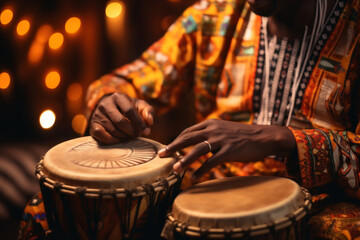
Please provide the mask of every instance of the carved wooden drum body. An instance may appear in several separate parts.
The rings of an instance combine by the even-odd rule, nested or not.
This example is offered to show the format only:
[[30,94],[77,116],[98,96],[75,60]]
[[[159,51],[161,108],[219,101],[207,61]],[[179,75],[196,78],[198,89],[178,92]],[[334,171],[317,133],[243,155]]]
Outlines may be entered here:
[[165,218],[167,209],[178,192],[180,184],[180,176],[172,171],[172,167],[177,157],[159,158],[156,152],[164,146],[156,142],[142,138],[111,145],[99,145],[92,137],[83,137],[67,141],[57,145],[48,151],[37,167],[37,172],[44,200],[46,214],[52,236],[61,239],[151,239],[159,234],[162,222]]
[[276,177],[256,176],[251,176],[247,177],[233,177],[216,180],[207,181],[193,186],[179,194],[174,201],[172,211],[169,215],[162,233],[163,237],[167,239],[287,239],[304,239],[304,220],[311,206],[311,199],[307,191],[294,182],[288,179]]

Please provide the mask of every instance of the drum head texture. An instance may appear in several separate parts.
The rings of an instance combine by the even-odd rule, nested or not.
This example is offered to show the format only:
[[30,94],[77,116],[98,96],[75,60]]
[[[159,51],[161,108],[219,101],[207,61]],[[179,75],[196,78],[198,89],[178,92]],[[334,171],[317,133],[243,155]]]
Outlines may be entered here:
[[270,224],[279,219],[283,218],[299,209],[304,203],[305,197],[299,185],[291,180],[279,177],[261,176],[250,176],[248,177],[232,177],[216,180],[212,180],[195,185],[184,191],[175,199],[172,212],[174,219],[189,225],[206,229],[213,228],[249,228],[256,225],[266,224]]
[[76,138],[59,144],[52,148],[45,154],[43,164],[43,170],[46,176],[54,181],[60,182],[64,184],[76,186],[83,186],[89,188],[104,188],[108,189],[119,188],[133,188],[144,184],[151,183],[160,178],[167,177],[172,170],[172,165],[176,162],[176,157],[159,158],[157,151],[164,147],[160,143],[144,138],[139,138],[112,145],[101,145],[91,137],[86,137]]

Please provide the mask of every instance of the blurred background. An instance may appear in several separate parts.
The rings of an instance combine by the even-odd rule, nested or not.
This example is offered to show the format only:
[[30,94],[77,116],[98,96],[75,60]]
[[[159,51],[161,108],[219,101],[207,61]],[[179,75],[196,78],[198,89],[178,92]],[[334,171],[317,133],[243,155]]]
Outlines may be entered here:
[[[24,205],[39,188],[34,175],[35,164],[49,148],[63,141],[80,136],[86,125],[84,114],[84,97],[89,83],[118,67],[136,58],[151,44],[162,36],[167,29],[186,7],[192,4],[196,0],[124,0],[120,1],[90,0],[35,0],[31,1],[19,0],[1,0],[0,5],[0,232],[1,239],[16,239],[18,225]],[[171,121],[178,113],[170,112],[165,118],[159,119],[155,129],[161,129],[163,125],[172,125]],[[165,142],[167,138],[154,132],[152,138]],[[179,130],[189,124],[185,121]]]

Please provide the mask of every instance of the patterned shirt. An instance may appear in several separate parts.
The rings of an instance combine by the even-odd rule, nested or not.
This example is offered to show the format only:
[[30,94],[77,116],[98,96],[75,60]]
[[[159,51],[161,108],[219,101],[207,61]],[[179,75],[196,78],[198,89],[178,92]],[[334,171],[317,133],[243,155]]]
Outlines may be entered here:
[[[121,91],[133,97],[142,98],[153,104],[160,112],[177,105],[184,93],[191,90],[195,92],[195,106],[199,122],[208,118],[216,118],[247,123],[255,123],[261,104],[262,75],[264,60],[264,51],[261,30],[262,18],[252,13],[245,1],[234,1],[204,0],[196,3],[185,11],[169,29],[167,33],[144,52],[141,57],[92,83],[87,94],[87,117],[90,115],[100,98],[105,94]],[[307,62],[296,95],[294,111],[289,125],[297,141],[297,166],[286,166],[289,174],[293,168],[298,169],[298,176],[302,185],[308,188],[322,186],[334,181],[341,185],[351,196],[359,198],[359,167],[360,147],[359,102],[359,74],[360,46],[359,41],[360,33],[359,14],[360,4],[358,0],[347,1],[339,0],[334,7]],[[281,87],[292,79],[275,69],[275,74],[280,74],[274,102],[275,106],[272,123],[283,125],[289,108],[280,105],[287,102],[286,92],[281,92]],[[239,175],[245,165],[233,163],[228,166],[232,174]],[[280,47],[285,49],[284,58],[291,52],[283,41]]]
[[[107,93],[122,92],[134,97],[144,99],[153,105],[159,113],[177,105],[187,91],[195,91],[195,105],[198,121],[215,118],[252,124],[257,122],[262,102],[264,58],[263,24],[261,17],[252,13],[244,0],[202,0],[187,9],[169,29],[165,35],[151,46],[135,61],[122,67],[92,83],[87,91],[87,116],[89,117],[100,99]],[[343,188],[347,194],[354,198],[360,199],[359,179],[360,151],[360,102],[360,0],[339,0],[334,7],[305,65],[296,94],[294,110],[289,126],[296,139],[297,145],[297,156],[287,162],[286,169],[289,176],[298,180],[304,187],[312,189],[334,183]],[[271,59],[274,64],[270,66],[270,84],[275,86],[271,99],[272,115],[271,124],[284,125],[289,113],[289,98],[292,92],[288,89],[292,85],[294,70],[287,68],[296,67],[293,56],[298,55],[298,40],[276,39]],[[213,170],[213,177],[234,175],[273,174],[283,167],[282,163],[268,159],[254,163],[228,163]],[[22,236],[34,237],[34,226],[40,226],[47,231],[46,221],[36,219],[37,225],[31,224],[25,219],[22,223]],[[36,210],[29,204],[25,210],[25,218],[29,212],[33,216],[43,216],[43,204]]]

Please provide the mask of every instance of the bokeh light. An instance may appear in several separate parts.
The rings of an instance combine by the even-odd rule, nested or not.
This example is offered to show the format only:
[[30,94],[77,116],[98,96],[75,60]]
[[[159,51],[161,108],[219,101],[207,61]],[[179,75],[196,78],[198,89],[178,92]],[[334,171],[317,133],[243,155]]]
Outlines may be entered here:
[[51,128],[54,124],[56,119],[56,117],[55,113],[51,110],[46,110],[42,112],[39,119],[40,124],[43,129],[47,129]]
[[28,54],[28,58],[29,62],[34,63],[38,63],[41,59],[44,53],[45,47],[45,45],[49,38],[52,32],[52,27],[49,25],[42,25],[38,30],[35,39],[32,44],[29,50]]
[[11,77],[10,77],[9,73],[5,72],[2,72],[0,75],[0,89],[7,89],[9,86],[11,81]]
[[13,13],[10,9],[6,9],[2,11],[0,15],[0,20],[1,24],[6,25],[10,23],[12,21],[13,17]]
[[67,90],[67,95],[68,99],[72,101],[76,101],[80,99],[82,95],[83,90],[81,85],[78,83],[74,83],[70,85]]
[[64,39],[63,34],[62,34],[58,32],[57,32],[55,33],[54,33],[50,36],[49,41],[49,47],[52,49],[57,49],[61,47],[63,43]]
[[85,116],[81,114],[77,114],[72,120],[72,126],[73,130],[77,133],[82,134],[86,131],[85,130],[87,124],[87,120]]
[[18,23],[17,28],[17,33],[19,36],[23,36],[23,35],[27,34],[30,28],[30,22],[27,20],[22,20]]
[[65,30],[66,32],[71,34],[75,33],[80,29],[81,25],[81,20],[79,18],[75,17],[72,17],[68,19],[65,24]]
[[52,71],[48,73],[45,78],[45,84],[47,88],[51,89],[55,89],[59,84],[61,79],[60,74],[56,71]]
[[107,4],[105,12],[107,17],[111,18],[115,18],[119,16],[121,13],[123,8],[121,2],[117,1],[112,1]]

